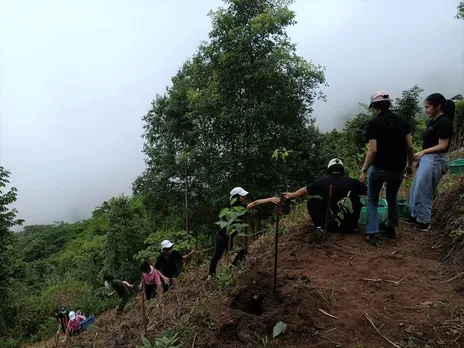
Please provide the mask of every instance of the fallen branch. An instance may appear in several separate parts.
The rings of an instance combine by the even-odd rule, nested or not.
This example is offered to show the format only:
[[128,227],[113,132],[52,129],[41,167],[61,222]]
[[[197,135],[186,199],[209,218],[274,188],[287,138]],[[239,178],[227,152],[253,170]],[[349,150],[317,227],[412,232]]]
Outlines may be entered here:
[[196,338],[196,334],[195,334],[191,348],[194,348]]
[[454,277],[448,280],[443,282],[443,283],[447,283],[452,281],[462,276],[463,274],[464,276],[464,272],[462,272],[460,273]]
[[382,338],[383,338],[389,343],[393,346],[397,348],[402,348],[396,344],[383,335],[375,325],[371,318],[370,317],[367,313],[364,313],[364,315],[371,325]]
[[405,277],[404,277],[397,281],[390,280],[376,279],[367,278],[363,278],[361,279],[365,281],[376,282],[386,282],[395,284],[397,287],[400,283]]
[[384,280],[380,279],[373,279],[367,278],[362,278],[362,280],[366,281],[377,282],[381,282]]
[[327,316],[335,319],[339,319],[339,318],[333,315],[332,315],[325,311],[321,309],[319,309],[320,312]]

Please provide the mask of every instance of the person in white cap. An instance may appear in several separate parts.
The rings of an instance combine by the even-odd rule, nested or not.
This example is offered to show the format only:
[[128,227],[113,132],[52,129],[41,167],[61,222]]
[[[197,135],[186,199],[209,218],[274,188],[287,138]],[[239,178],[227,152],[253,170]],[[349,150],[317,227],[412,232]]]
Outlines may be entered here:
[[[367,202],[366,240],[370,245],[377,246],[378,233],[382,230],[384,237],[395,238],[396,234],[395,227],[399,225],[398,217],[397,194],[405,174],[411,176],[414,159],[411,126],[405,118],[390,111],[391,99],[388,92],[381,91],[373,94],[369,107],[373,109],[375,117],[368,123],[366,137],[368,144],[368,152],[365,159],[360,176],[360,181],[364,183],[367,173],[369,178],[368,183],[369,192]],[[383,184],[386,184],[386,198],[388,206],[388,220],[379,225],[378,216],[378,205],[380,192]]]
[[[183,255],[179,252],[177,250],[173,250],[174,243],[168,240],[164,240],[161,244],[161,253],[156,261],[155,268],[161,272],[164,276],[162,278],[163,286],[165,291],[173,285],[173,279],[178,277],[180,274],[183,261],[189,260],[194,254],[198,254],[198,251],[195,249],[188,254],[187,255]],[[166,277],[169,278],[169,282],[166,282]]]
[[65,339],[66,342],[67,337],[77,335],[81,332],[81,323],[85,318],[85,316],[78,314],[75,313],[77,312],[73,311],[69,312],[69,320],[67,324],[67,331]]
[[[328,176],[316,180],[312,183],[294,192],[284,194],[284,199],[293,199],[309,195],[311,196],[307,203],[308,212],[314,225],[315,231],[319,237],[325,225],[326,221],[330,187],[332,184],[331,210],[333,215],[328,217],[328,232],[342,232],[346,233],[355,232],[359,229],[358,222],[362,207],[359,195],[367,195],[367,186],[355,179],[345,176],[343,163],[339,158],[334,158],[328,163],[327,170]],[[333,218],[340,210],[338,202],[349,196],[353,209],[352,213],[346,212],[340,224]]]
[[[252,209],[260,205],[271,203],[276,204],[281,201],[279,197],[272,197],[256,200],[250,203],[246,203],[246,197],[249,192],[240,187],[235,187],[230,191],[229,202],[229,207],[238,206],[248,209]],[[215,236],[216,244],[214,253],[210,263],[208,279],[214,276],[216,272],[217,265],[225,250],[229,250],[229,239],[225,228],[217,231]],[[246,254],[246,249],[241,249],[237,254],[232,263],[234,267],[243,260]],[[246,221],[246,213],[236,218],[238,222],[242,221]]]

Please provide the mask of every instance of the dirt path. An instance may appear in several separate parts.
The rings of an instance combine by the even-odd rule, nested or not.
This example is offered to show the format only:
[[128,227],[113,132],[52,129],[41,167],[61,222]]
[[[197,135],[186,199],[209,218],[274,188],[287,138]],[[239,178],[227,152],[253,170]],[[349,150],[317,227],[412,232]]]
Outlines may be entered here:
[[[439,256],[433,251],[429,236],[410,230],[403,225],[396,240],[383,239],[378,249],[363,242],[361,235],[333,236],[329,243],[318,247],[308,243],[308,230],[303,230],[282,239],[279,280],[282,308],[287,307],[287,313],[277,310],[278,304],[268,303],[273,316],[282,314],[284,318],[274,317],[285,322],[289,329],[279,346],[310,347],[367,347],[394,347],[377,333],[366,317],[367,314],[382,334],[400,346],[431,347],[448,347],[464,345],[464,332],[460,332],[464,323],[464,297],[454,291],[453,282],[446,282],[454,275],[444,274],[444,268],[437,260]],[[256,280],[266,278],[273,266],[270,257],[267,262],[254,269]],[[249,282],[242,286],[243,291],[250,288]],[[318,310],[320,309],[338,318],[332,318]],[[445,322],[454,318],[457,322]]]
[[[174,323],[178,325],[174,330],[190,331],[190,337],[183,342],[185,347],[235,348],[242,347],[318,347],[368,348],[396,347],[464,347],[464,296],[454,291],[454,282],[445,282],[455,274],[445,273],[428,235],[409,230],[403,225],[396,240],[382,239],[378,249],[364,242],[361,235],[333,236],[327,244],[320,246],[310,244],[308,226],[281,237],[279,260],[278,293],[274,298],[272,294],[273,268],[273,255],[272,236],[266,236],[255,244],[250,251],[246,269],[232,297],[227,297],[212,284],[207,284],[197,276],[204,273],[204,268],[166,298],[166,308],[172,311],[161,324],[148,334],[149,339],[155,337]],[[112,313],[105,313],[97,319],[97,327],[78,340],[79,347],[133,347],[140,342],[141,322],[136,316],[140,309],[135,305],[117,321]],[[272,328],[280,320],[288,326],[285,333],[280,339],[272,339]],[[366,316],[370,317],[372,322],[391,343],[378,334]],[[149,309],[151,318],[157,318],[156,308]],[[34,347],[49,347],[45,342]]]

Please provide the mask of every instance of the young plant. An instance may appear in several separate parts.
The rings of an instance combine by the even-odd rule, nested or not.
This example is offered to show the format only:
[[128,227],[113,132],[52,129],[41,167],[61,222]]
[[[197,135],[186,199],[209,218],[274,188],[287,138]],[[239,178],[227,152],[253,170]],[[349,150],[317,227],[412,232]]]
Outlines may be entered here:
[[215,224],[219,225],[221,229],[225,229],[227,235],[232,235],[236,233],[238,237],[239,236],[246,236],[243,232],[245,227],[249,225],[240,221],[242,220],[238,218],[242,216],[248,211],[245,207],[241,206],[234,206],[234,203],[238,200],[235,197],[231,202],[231,207],[226,208],[222,209],[219,215],[220,219],[219,221],[215,222]]
[[180,346],[178,343],[178,336],[179,335],[175,334],[171,337],[166,335],[162,337],[156,339],[153,343],[151,342],[146,337],[142,336],[142,341],[143,345],[141,346],[136,346],[136,348],[180,348]]

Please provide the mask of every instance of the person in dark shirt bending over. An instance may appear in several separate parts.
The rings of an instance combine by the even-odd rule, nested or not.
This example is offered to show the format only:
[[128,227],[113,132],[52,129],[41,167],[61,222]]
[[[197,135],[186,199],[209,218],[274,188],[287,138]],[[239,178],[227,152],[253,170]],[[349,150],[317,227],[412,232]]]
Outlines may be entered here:
[[432,204],[436,189],[443,174],[448,170],[449,166],[447,153],[453,133],[453,122],[455,110],[455,104],[450,100],[446,100],[444,96],[438,93],[433,93],[425,99],[425,110],[430,119],[426,130],[423,135],[423,141],[422,150],[414,154],[414,159],[419,162],[417,171],[412,185],[410,191],[410,197],[411,217],[407,222],[416,225],[417,229],[424,232],[428,230],[430,225],[431,219]]
[[[308,212],[314,224],[315,232],[322,233],[327,217],[327,207],[329,199],[329,193],[330,187],[332,184],[332,195],[330,208],[333,215],[328,217],[328,223],[327,228],[328,232],[353,232],[359,229],[358,223],[362,207],[359,195],[367,195],[367,187],[357,180],[345,175],[343,163],[340,159],[336,158],[329,162],[327,170],[328,176],[316,180],[311,184],[301,188],[297,192],[283,194],[285,199],[292,199],[307,195],[311,196],[307,203]],[[350,197],[353,213],[347,212],[340,224],[333,218],[339,212],[340,208],[338,203],[348,196]]]
[[[391,101],[389,94],[383,91],[372,94],[370,106],[376,115],[369,123],[367,129],[368,151],[359,180],[363,183],[369,170],[366,233],[366,240],[371,245],[376,246],[379,230],[383,231],[386,237],[395,238],[396,234],[395,227],[399,225],[398,214],[397,194],[405,174],[412,175],[413,153],[413,146],[410,126],[406,119],[390,111]],[[386,198],[388,206],[388,220],[379,225],[378,218],[378,205],[380,192],[384,183],[386,187]]]
[[193,254],[198,254],[198,250],[194,250],[187,255],[183,255],[179,252],[177,250],[173,250],[174,243],[173,243],[168,240],[164,240],[161,244],[161,253],[157,259],[155,266],[155,268],[161,272],[164,276],[170,279],[168,284],[166,283],[164,278],[162,278],[163,285],[164,291],[168,290],[174,283],[173,279],[178,277],[180,274],[182,265],[184,260],[189,260]]

